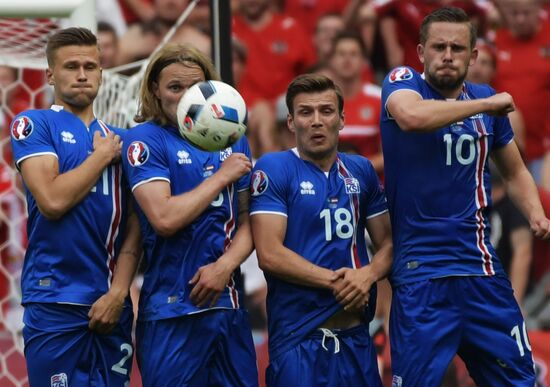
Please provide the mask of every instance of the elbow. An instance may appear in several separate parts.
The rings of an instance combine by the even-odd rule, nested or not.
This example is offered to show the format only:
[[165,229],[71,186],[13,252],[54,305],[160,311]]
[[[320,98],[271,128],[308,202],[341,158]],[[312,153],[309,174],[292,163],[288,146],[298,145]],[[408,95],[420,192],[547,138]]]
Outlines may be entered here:
[[164,238],[168,238],[172,236],[176,233],[177,229],[166,219],[157,219],[153,221],[151,221],[151,224],[153,228],[157,234]]
[[257,249],[258,264],[261,270],[267,273],[272,273],[276,271],[276,260],[273,254],[267,253],[264,251],[258,251]]
[[419,131],[426,128],[428,121],[428,117],[423,116],[420,112],[409,107],[399,107],[398,113],[393,116],[402,131],[406,132],[410,132]]
[[413,114],[409,114],[405,114],[402,118],[398,119],[397,122],[402,131],[407,132],[415,132],[426,128],[426,120]]
[[45,218],[49,220],[54,221],[58,220],[63,217],[68,210],[67,206],[59,200],[45,200],[44,203],[38,203],[37,201],[38,208],[40,212]]

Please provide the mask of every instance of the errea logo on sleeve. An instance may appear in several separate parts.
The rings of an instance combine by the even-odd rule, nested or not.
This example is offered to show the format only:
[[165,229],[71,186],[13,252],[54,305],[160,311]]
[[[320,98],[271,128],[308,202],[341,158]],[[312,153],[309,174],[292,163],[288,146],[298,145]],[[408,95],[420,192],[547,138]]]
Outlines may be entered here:
[[62,131],[61,133],[62,141],[67,143],[74,144],[76,143],[76,139],[75,141],[74,136],[71,132],[66,131]]

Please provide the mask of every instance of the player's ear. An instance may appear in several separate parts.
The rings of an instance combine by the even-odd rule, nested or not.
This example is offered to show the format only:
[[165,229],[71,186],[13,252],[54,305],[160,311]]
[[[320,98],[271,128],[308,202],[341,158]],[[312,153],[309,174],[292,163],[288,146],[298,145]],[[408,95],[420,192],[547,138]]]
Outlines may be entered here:
[[295,130],[293,117],[289,112],[287,115],[287,124],[288,128],[291,132],[295,133]]
[[478,55],[479,52],[477,48],[474,48],[472,51],[470,58],[469,65],[470,66],[471,66],[476,62]]
[[420,61],[420,62],[424,64],[424,46],[422,44],[418,44],[417,47],[417,54]]
[[159,85],[158,82],[152,82],[152,90],[157,99],[161,100],[160,99]]
[[340,116],[340,124],[339,131],[343,129],[345,125],[345,111],[342,111],[341,115]]
[[51,68],[47,68],[46,71],[46,75],[47,83],[50,85],[54,85],[53,70]]

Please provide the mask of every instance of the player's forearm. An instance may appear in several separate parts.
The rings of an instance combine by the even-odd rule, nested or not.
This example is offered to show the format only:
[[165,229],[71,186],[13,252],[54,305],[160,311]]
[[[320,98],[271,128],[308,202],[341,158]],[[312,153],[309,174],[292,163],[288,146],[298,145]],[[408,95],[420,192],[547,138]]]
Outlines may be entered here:
[[522,166],[520,169],[509,176],[503,176],[505,180],[507,191],[512,200],[529,222],[533,222],[534,220],[544,216],[544,211],[539,197],[537,188],[533,179],[526,167]]
[[389,275],[391,269],[393,258],[393,245],[390,238],[390,240],[384,242],[375,254],[372,259],[370,264],[371,268],[371,272],[373,273],[375,282],[379,281],[385,278]]
[[139,222],[136,214],[132,212],[128,218],[126,226],[126,234],[117,259],[117,263],[112,282],[109,292],[113,293],[119,299],[125,299],[128,295],[131,284],[137,269],[142,252],[141,237]]
[[39,208],[42,214],[50,219],[58,219],[79,203],[88,195],[99,179],[104,169],[109,163],[102,159],[99,154],[92,153],[79,167],[62,174],[55,176],[51,182],[39,188],[39,192],[33,192]]
[[230,246],[224,254],[218,260],[225,264],[231,272],[239,266],[249,257],[253,250],[253,243],[250,225],[251,224],[247,221],[240,224],[238,229],[232,241]]
[[484,111],[488,109],[486,99],[474,99],[476,100],[460,101],[422,100],[409,104],[395,106],[396,112],[392,113],[402,131],[421,132],[431,132],[447,126]]
[[324,288],[331,288],[331,280],[334,273],[332,270],[320,267],[314,264],[282,245],[278,247],[272,246],[262,249],[257,246],[257,250],[259,265],[262,270],[289,282],[304,286]]
[[227,184],[224,179],[219,178],[215,175],[204,181],[194,189],[179,195],[166,197],[163,201],[154,205],[150,206],[151,211],[148,217],[157,233],[165,237],[169,237],[187,226],[206,210],[211,203],[216,199],[222,190]]

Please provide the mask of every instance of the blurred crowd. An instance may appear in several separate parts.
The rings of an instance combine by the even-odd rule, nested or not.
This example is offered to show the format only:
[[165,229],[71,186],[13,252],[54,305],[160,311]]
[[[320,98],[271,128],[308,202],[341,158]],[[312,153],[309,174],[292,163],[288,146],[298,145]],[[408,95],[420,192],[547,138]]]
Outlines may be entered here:
[[[247,102],[249,110],[248,136],[255,158],[264,153],[294,147],[293,138],[286,126],[287,112],[283,95],[290,80],[303,72],[320,72],[332,78],[342,89],[345,100],[345,127],[341,133],[341,151],[361,154],[369,158],[382,179],[384,162],[381,151],[379,121],[381,109],[379,84],[388,71],[397,66],[406,65],[422,71],[417,53],[418,31],[423,17],[439,6],[448,5],[463,8],[477,24],[479,57],[469,72],[469,81],[490,84],[498,91],[508,91],[514,98],[517,110],[510,115],[519,148],[539,187],[546,213],[550,214],[550,65],[550,0],[231,0],[232,18],[232,66],[235,85]],[[23,200],[10,153],[8,124],[13,116],[32,105],[42,107],[49,105],[48,93],[39,88],[44,84],[44,72],[0,67],[0,83],[2,94],[0,145],[0,268],[0,306],[5,313],[13,301],[7,297],[13,284],[8,275],[21,261],[25,240]],[[528,223],[507,197],[502,180],[497,174],[493,174],[492,240],[509,274],[517,298],[524,311],[529,328],[550,330],[550,244],[533,239]],[[160,43],[190,2],[185,0],[96,0],[102,68],[107,69],[147,58]],[[171,41],[190,44],[209,55],[211,50],[209,1],[201,0],[183,25],[178,27]],[[254,327],[265,327],[265,285],[253,257],[246,263],[245,272]],[[385,284],[378,314],[382,328],[389,306],[390,289]]]

